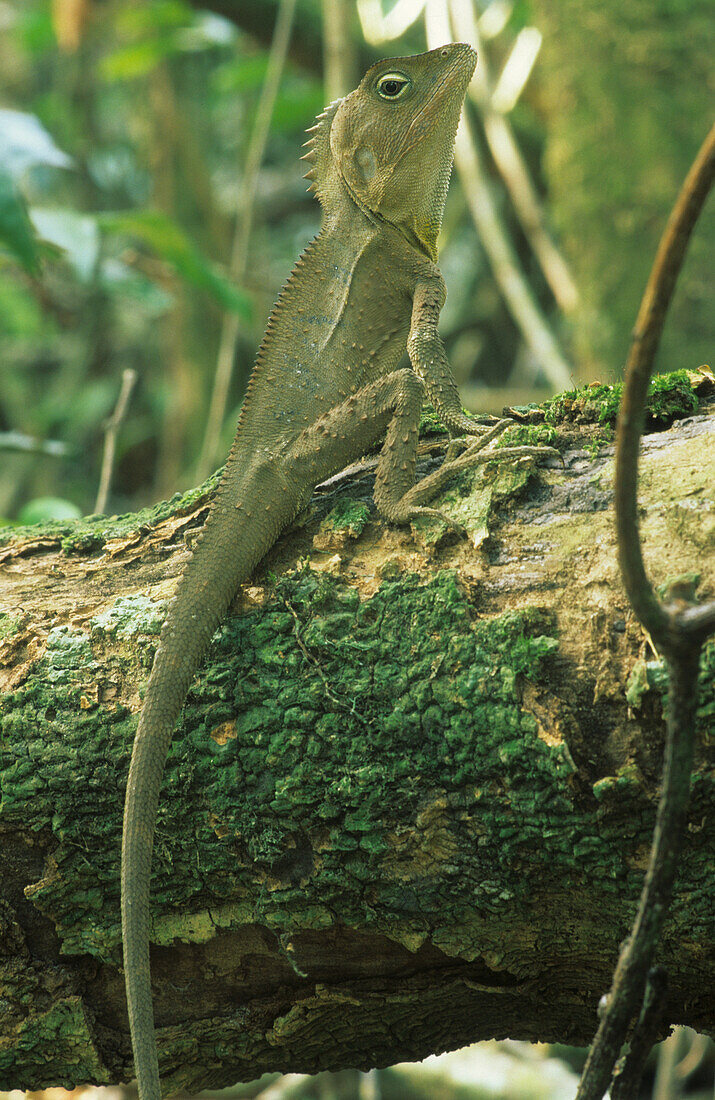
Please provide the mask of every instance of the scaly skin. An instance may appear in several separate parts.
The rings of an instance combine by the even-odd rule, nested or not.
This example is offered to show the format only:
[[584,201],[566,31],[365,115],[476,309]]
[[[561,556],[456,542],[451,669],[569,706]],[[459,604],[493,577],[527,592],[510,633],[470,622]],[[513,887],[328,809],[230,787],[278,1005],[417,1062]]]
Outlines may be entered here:
[[[463,414],[456,387],[436,328],[446,291],[436,262],[436,244],[451,167],[454,138],[463,99],[477,59],[467,45],[453,44],[418,56],[382,61],[370,69],[357,89],[319,116],[308,145],[309,179],[325,210],[322,229],[297,262],[269,319],[242,411],[234,444],[203,532],[179,585],[162,631],[135,739],[126,793],[122,857],[122,917],[125,977],[136,1072],[141,1100],[158,1100],[161,1095],[152,1008],[149,956],[149,887],[155,817],[166,753],[193,674],[235,592],[310,497],[314,485],[358,459],[386,433],[375,482],[375,503],[386,520],[401,524],[430,509],[423,506],[453,472],[484,458],[469,451],[415,487],[414,478],[420,414],[425,390],[452,435],[479,433],[479,424]],[[396,369],[406,347],[413,369]]]

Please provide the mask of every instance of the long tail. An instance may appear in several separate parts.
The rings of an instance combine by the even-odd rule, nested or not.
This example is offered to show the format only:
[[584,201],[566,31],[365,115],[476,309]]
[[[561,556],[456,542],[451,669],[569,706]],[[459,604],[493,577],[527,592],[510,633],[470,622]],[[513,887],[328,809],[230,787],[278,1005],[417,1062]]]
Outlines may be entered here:
[[[253,479],[240,476],[230,459],[199,543],[179,583],[160,638],[133,747],[125,801],[121,873],[122,917],[125,981],[136,1076],[141,1100],[161,1100],[151,992],[149,949],[149,913],[150,875],[156,812],[165,761],[173,730],[191,681],[212,636],[240,584],[245,581],[296,511],[296,502],[287,499],[294,494],[274,491],[275,486],[256,485]],[[255,500],[259,487],[261,504],[253,518],[240,502]]]

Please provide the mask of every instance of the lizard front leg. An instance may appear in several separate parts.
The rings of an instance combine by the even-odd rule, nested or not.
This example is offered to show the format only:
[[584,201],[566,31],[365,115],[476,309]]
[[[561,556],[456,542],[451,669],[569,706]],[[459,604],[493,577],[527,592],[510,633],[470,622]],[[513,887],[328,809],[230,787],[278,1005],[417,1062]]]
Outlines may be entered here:
[[408,509],[412,506],[418,508],[440,491],[453,475],[488,461],[510,459],[533,455],[547,455],[561,457],[559,452],[549,447],[522,447],[503,448],[496,452],[486,450],[487,445],[512,423],[507,419],[499,421],[487,431],[479,421],[463,412],[456,383],[437,329],[439,314],[446,297],[444,282],[437,268],[431,267],[427,276],[417,283],[414,293],[411,326],[407,344],[407,348],[414,370],[422,380],[428,395],[438,415],[452,436],[475,435],[480,437],[471,443],[460,457],[454,459],[453,440],[449,444],[445,460],[439,470],[420,481],[404,497],[403,506]]
[[414,293],[410,330],[407,343],[407,349],[413,369],[424,384],[427,394],[439,417],[452,436],[477,435],[483,431],[483,425],[463,412],[458,390],[437,326],[441,309],[446,297],[445,283],[435,267],[428,278],[417,283]]

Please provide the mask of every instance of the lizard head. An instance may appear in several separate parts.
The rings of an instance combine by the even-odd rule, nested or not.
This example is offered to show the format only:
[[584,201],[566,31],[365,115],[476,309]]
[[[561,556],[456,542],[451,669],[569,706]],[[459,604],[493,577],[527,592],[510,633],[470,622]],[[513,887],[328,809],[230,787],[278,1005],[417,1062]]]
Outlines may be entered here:
[[454,141],[463,100],[476,64],[476,53],[466,44],[450,44],[420,55],[382,60],[370,68],[356,90],[330,106],[319,120],[306,159],[314,161],[307,178],[328,210],[336,188],[346,189],[357,205],[370,215],[388,221],[434,258],[452,164]]

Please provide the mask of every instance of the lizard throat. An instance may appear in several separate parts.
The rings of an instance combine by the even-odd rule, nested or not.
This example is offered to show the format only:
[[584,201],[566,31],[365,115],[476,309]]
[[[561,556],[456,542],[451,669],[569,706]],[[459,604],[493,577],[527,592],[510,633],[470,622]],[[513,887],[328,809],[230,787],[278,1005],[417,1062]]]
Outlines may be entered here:
[[369,220],[372,224],[387,226],[404,238],[412,247],[435,263],[438,259],[436,248],[431,248],[411,227],[393,222],[378,211],[373,210],[360,199],[348,182],[342,172],[338,168],[341,181],[353,202]]

